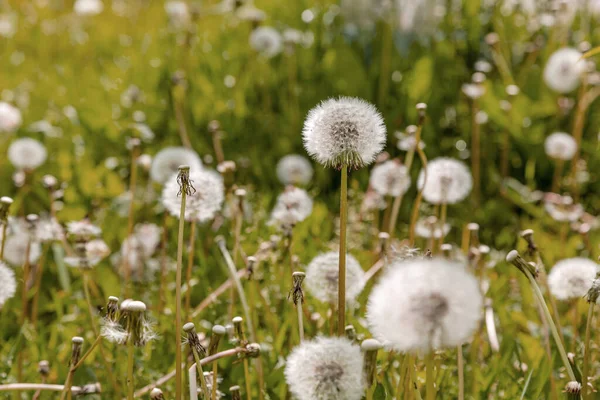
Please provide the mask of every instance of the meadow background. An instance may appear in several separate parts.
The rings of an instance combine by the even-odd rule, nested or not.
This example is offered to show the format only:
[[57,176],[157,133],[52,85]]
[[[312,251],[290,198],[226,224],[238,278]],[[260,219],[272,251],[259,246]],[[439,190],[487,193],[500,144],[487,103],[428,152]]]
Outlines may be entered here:
[[[484,264],[501,344],[500,352],[493,352],[485,341],[477,351],[465,350],[467,399],[543,399],[550,398],[550,374],[564,387],[565,381],[558,354],[550,363],[545,356],[540,318],[525,278],[503,259],[508,250],[526,248],[518,232],[532,227],[548,267],[561,258],[580,256],[596,260],[599,254],[596,217],[600,203],[597,103],[592,103],[583,115],[580,174],[585,172],[573,197],[589,215],[590,232],[580,233],[579,227],[556,221],[545,211],[540,193],[551,191],[554,164],[544,151],[544,139],[554,131],[572,132],[584,88],[562,96],[549,89],[542,78],[544,65],[552,53],[565,45],[586,50],[600,44],[597,16],[592,6],[580,6],[567,21],[559,21],[570,6],[548,1],[535,2],[536,11],[529,11],[526,1],[455,0],[451,1],[283,1],[256,0],[253,5],[264,12],[263,21],[244,20],[235,11],[249,2],[186,1],[187,15],[168,15],[168,4],[161,1],[105,1],[98,15],[77,15],[70,0],[0,1],[0,99],[20,109],[24,123],[13,133],[0,133],[0,152],[5,155],[12,140],[30,136],[44,143],[49,159],[17,185],[16,170],[6,156],[0,157],[0,195],[14,198],[11,215],[41,214],[50,210],[49,196],[40,179],[50,173],[63,185],[55,216],[63,224],[86,217],[102,228],[102,238],[115,253],[127,236],[131,153],[126,144],[131,137],[141,138],[141,153],[151,155],[168,146],[182,146],[180,132],[184,124],[192,147],[212,169],[217,166],[209,122],[219,121],[225,159],[236,162],[233,184],[246,189],[248,206],[241,238],[242,253],[251,255],[281,232],[267,224],[270,211],[284,187],[276,177],[278,159],[292,153],[305,155],[300,134],[307,111],[326,98],[343,95],[360,97],[377,105],[389,129],[386,150],[391,157],[405,157],[394,134],[417,122],[416,103],[427,103],[427,114],[422,135],[428,160],[442,155],[470,162],[470,142],[474,124],[473,102],[461,89],[470,81],[477,61],[489,61],[484,94],[478,101],[482,158],[481,201],[471,198],[448,208],[451,230],[445,241],[459,246],[466,223],[479,223],[479,240],[493,249]],[[20,292],[0,309],[0,384],[41,381],[36,365],[41,359],[51,362],[47,382],[62,383],[67,375],[72,336],[83,336],[87,347],[95,338],[88,320],[80,271],[65,266],[60,243],[42,244],[46,256],[39,301],[39,321],[18,324],[22,311]],[[297,342],[296,311],[286,295],[292,284],[283,245],[275,244],[273,254],[261,263],[252,281],[243,281],[251,299],[265,373],[265,398],[289,399],[283,372],[285,357]],[[339,172],[314,164],[315,174],[307,189],[315,202],[312,214],[295,227],[291,251],[301,267],[322,251],[336,248],[339,207]],[[160,278],[132,284],[133,296],[146,302],[161,337],[136,354],[136,388],[153,382],[174,368],[174,271],[166,279],[165,309],[156,313]],[[199,224],[193,274],[192,307],[199,304],[229,277],[215,237],[223,235],[230,250],[234,244],[233,221],[224,216],[219,223]],[[150,222],[163,226],[163,212],[157,201],[160,191],[140,165],[133,209],[135,223]],[[377,259],[378,228],[372,219],[352,222],[349,250],[367,271]],[[124,296],[123,279],[108,257],[93,269],[91,290],[94,306],[102,310],[109,295]],[[584,302],[559,304],[567,347],[580,359],[587,306]],[[294,28],[302,39],[297,43],[284,43],[279,53],[269,58],[248,44],[252,32],[258,25],[271,26],[281,33]],[[116,399],[99,354],[94,354],[76,373],[74,384],[101,382],[104,394],[88,397]],[[438,398],[457,399],[455,352],[442,350],[436,355],[440,365]],[[229,324],[230,313],[227,293],[193,319],[200,334],[208,332],[213,324]],[[328,331],[328,306],[306,296],[306,309],[315,319],[306,323],[306,336]],[[381,398],[393,398],[399,360],[381,352],[382,384]],[[369,167],[350,173],[350,203],[356,214],[368,185]],[[395,239],[405,241],[417,190],[413,184],[402,203]],[[228,359],[220,364],[223,392],[236,383],[243,386],[244,370]],[[108,360],[123,388],[127,351],[107,344]],[[371,281],[357,300],[361,306],[347,317],[360,335],[369,336],[363,316]],[[167,224],[167,255],[175,260],[178,220],[169,218]],[[502,148],[508,135],[510,141],[509,176],[501,176]],[[571,165],[567,161],[561,193],[572,190]],[[417,159],[410,173],[415,183],[421,165]],[[517,96],[507,95],[508,84],[520,87]],[[172,399],[172,381],[160,387]],[[22,373],[17,374],[17,355],[24,357]],[[545,14],[557,19],[547,26],[540,22]],[[424,204],[420,215],[432,215],[433,208]],[[600,357],[593,356],[592,373],[600,366]],[[591,81],[584,90],[594,90],[599,81]],[[427,248],[426,240],[418,239],[416,247]],[[495,45],[489,45],[490,33],[497,34]],[[513,104],[509,111],[502,109],[503,100]],[[580,321],[575,335],[571,321]],[[253,398],[259,398],[255,379]]]

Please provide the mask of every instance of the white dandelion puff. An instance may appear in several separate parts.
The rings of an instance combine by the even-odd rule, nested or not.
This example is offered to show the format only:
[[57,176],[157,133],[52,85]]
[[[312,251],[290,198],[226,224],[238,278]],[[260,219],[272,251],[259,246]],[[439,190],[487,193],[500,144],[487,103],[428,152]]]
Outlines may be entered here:
[[79,15],[86,16],[91,16],[99,14],[104,10],[104,6],[101,0],[76,0],[74,7],[74,12]]
[[397,160],[390,160],[375,166],[372,171],[369,182],[372,187],[383,196],[388,196],[397,197],[403,195],[410,188],[411,180],[407,168]]
[[[24,265],[27,259],[27,252],[28,244],[30,241],[30,235],[24,231],[17,231],[12,234],[8,234],[5,242],[4,259],[7,263],[15,267],[22,266]],[[39,242],[35,241],[31,241],[29,245],[29,262],[32,264],[36,263],[41,254],[41,246]],[[2,236],[0,232],[0,240]]]
[[11,133],[16,131],[21,126],[23,121],[21,113],[19,109],[6,102],[0,102],[0,133]]
[[364,391],[363,364],[363,357],[359,347],[346,338],[331,338],[319,337],[313,340],[304,342],[293,349],[287,359],[285,370],[285,376],[291,392],[297,400],[361,400]]
[[544,209],[555,221],[564,222],[573,222],[579,220],[584,215],[585,211],[582,205],[574,202],[572,197],[568,196],[561,196],[553,193],[547,195],[544,199]]
[[553,159],[566,161],[573,158],[577,150],[577,144],[574,138],[570,134],[562,132],[556,132],[549,135],[544,142],[544,148],[547,155]]
[[0,308],[8,300],[14,296],[16,292],[17,284],[14,272],[4,263],[0,261]]
[[484,95],[485,93],[485,88],[482,84],[474,83],[466,83],[462,85],[461,89],[464,94],[471,99],[478,99]]
[[102,231],[99,227],[93,224],[87,219],[84,219],[79,221],[72,221],[67,224],[67,232],[74,237],[81,238],[89,238],[96,237],[100,235]]
[[284,192],[277,198],[276,204],[272,212],[270,223],[288,227],[293,226],[307,218],[311,214],[313,206],[313,201],[305,190],[291,186],[288,186]]
[[582,54],[574,48],[561,48],[553,53],[548,60],[544,69],[543,76],[545,82],[549,88],[556,92],[565,94],[571,92],[579,86],[583,74],[585,70],[585,62],[582,58]]
[[561,300],[566,300],[580,298],[586,295],[589,289],[591,288],[598,271],[598,264],[589,259],[576,257],[562,260],[556,263],[552,268],[548,276],[548,282],[552,295]]
[[[410,151],[416,149],[416,138],[415,133],[412,128],[417,128],[413,125],[406,129],[406,132],[399,131],[395,133],[395,137],[398,141],[397,144],[397,148],[403,151]],[[419,142],[419,148],[424,149],[426,145],[421,139]],[[408,131],[411,127],[410,132]]]
[[40,142],[31,138],[21,138],[12,142],[8,150],[8,158],[15,168],[26,170],[34,170],[45,162],[47,157],[47,152],[45,146]]
[[348,97],[339,97],[326,100],[310,110],[304,124],[303,131],[303,140],[306,151],[317,161],[324,165],[339,169],[343,167],[358,168],[373,162],[375,158],[382,150],[386,142],[386,129],[383,118],[373,105],[361,99]]
[[241,20],[244,21],[258,22],[263,21],[266,17],[266,13],[262,10],[258,9],[255,5],[250,2],[247,2],[236,9],[235,13],[236,17]]
[[55,217],[49,216],[44,216],[39,219],[36,225],[36,231],[35,235],[36,239],[42,242],[62,241],[65,236],[64,230],[61,224],[57,221]]
[[[222,177],[216,172],[208,170],[190,170],[189,179],[195,190],[190,194],[186,198],[185,220],[190,221],[205,222],[214,218],[215,214],[220,211],[224,200],[224,186]],[[180,187],[178,182],[177,175],[173,175],[164,186],[162,194],[162,203],[168,212],[174,216],[179,217],[181,204]]]
[[[317,256],[311,261],[306,270],[305,286],[309,293],[319,301],[334,304],[338,299],[339,273],[339,252],[328,252]],[[357,260],[352,255],[346,254],[346,302],[350,304],[354,303],[357,297],[363,290],[365,283],[365,273]]]
[[311,181],[313,174],[313,168],[309,160],[300,155],[290,154],[280,159],[276,168],[277,177],[284,185],[306,185]]
[[191,20],[189,11],[187,3],[184,1],[169,1],[165,3],[164,8],[170,22],[174,26],[184,26],[188,24]]
[[415,225],[415,234],[420,237],[425,238],[433,238],[438,239],[443,236],[447,236],[451,228],[449,224],[446,223],[442,228],[437,220],[419,219]]
[[155,156],[154,156],[150,170],[150,176],[153,181],[164,185],[173,175],[177,174],[180,165],[186,165],[190,166],[190,171],[193,172],[198,171],[202,169],[202,163],[200,158],[197,153],[192,150],[182,147],[168,147],[158,152]]
[[454,159],[441,157],[428,162],[427,167],[427,178],[424,188],[423,183],[425,179],[425,175],[423,170],[420,172],[418,180],[418,187],[423,189],[423,196],[426,201],[433,204],[440,204],[444,203],[451,204],[462,201],[470,192],[472,188],[472,177],[468,168],[461,162]]
[[99,262],[110,254],[110,249],[104,240],[100,239],[95,239],[86,243],[86,253],[88,258],[93,260],[97,260]]
[[275,57],[276,55],[280,54],[283,49],[283,39],[280,33],[274,28],[266,26],[262,26],[253,30],[250,36],[249,43],[252,48],[263,56],[269,58]]
[[107,319],[104,319],[101,328],[101,336],[107,340],[112,343],[119,344],[125,344],[128,338],[128,334],[122,326],[118,322]]
[[433,348],[453,347],[466,342],[477,327],[482,314],[482,300],[477,280],[460,264],[441,259],[421,259],[394,264],[382,278],[370,294],[367,309],[367,318],[371,333],[386,345],[398,351],[429,351]]

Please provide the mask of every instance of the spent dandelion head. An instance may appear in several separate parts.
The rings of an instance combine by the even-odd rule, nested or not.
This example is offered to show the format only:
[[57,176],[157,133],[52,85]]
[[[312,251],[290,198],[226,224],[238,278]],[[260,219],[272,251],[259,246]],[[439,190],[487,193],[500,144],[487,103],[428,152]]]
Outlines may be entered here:
[[119,310],[119,298],[114,296],[109,296],[106,308],[106,312],[105,319],[114,322],[118,322]]
[[155,400],[165,400],[165,398],[163,393],[161,389],[157,388],[153,388],[150,393],[150,399]]
[[81,350],[84,339],[81,337],[76,336],[72,338],[72,344],[71,357],[69,363],[70,367],[76,365],[79,361],[81,354]]
[[386,143],[386,128],[382,117],[373,105],[361,99],[348,97],[339,97],[326,100],[310,110],[304,124],[303,133],[303,140],[306,151],[316,160],[327,167],[332,167],[337,169],[348,168],[360,168],[373,162]]
[[[333,304],[337,303],[338,297],[339,275],[339,252],[328,252],[314,257],[306,269],[306,288],[313,297],[322,302]],[[365,273],[357,260],[348,253],[346,256],[346,300],[349,304],[354,302],[363,289],[365,284]]]
[[186,335],[186,341],[190,348],[197,353],[200,357],[204,357],[206,354],[206,349],[202,345],[196,331],[194,323],[188,321],[182,328]]
[[457,346],[468,340],[478,325],[481,315],[483,301],[477,280],[465,269],[463,264],[440,259],[423,259],[398,263],[391,266],[386,275],[374,288],[369,297],[367,309],[367,320],[372,334],[385,345],[399,351],[429,351],[433,349]]
[[294,272],[292,275],[293,281],[292,288],[288,295],[288,299],[292,299],[294,305],[302,304],[304,301],[304,296],[302,288],[302,284],[306,276],[304,272]]
[[6,196],[2,196],[0,199],[0,223],[5,224],[6,224],[8,220],[8,216],[10,208],[13,202],[12,198]]
[[597,303],[600,296],[600,272],[597,272],[595,278],[592,283],[592,285],[585,296],[588,303]]
[[527,276],[527,273],[531,274],[535,278],[537,278],[539,271],[535,264],[526,262],[520,255],[517,250],[511,250],[506,256],[506,261],[512,264],[524,274]]
[[47,158],[47,151],[44,145],[40,142],[31,138],[21,138],[12,142],[8,149],[8,158],[15,168],[28,171],[34,170],[45,162]]
[[153,340],[157,337],[152,325],[146,318],[146,306],[142,301],[131,300],[120,306],[125,319],[125,330],[128,336],[127,340],[132,342],[135,346],[140,347]]
[[194,220],[202,223],[213,219],[221,209],[225,196],[225,190],[222,177],[217,173],[210,170],[205,169],[197,171],[190,171],[187,175],[184,173],[170,179],[164,186],[161,199],[163,205],[170,214],[179,218],[181,209],[181,194],[185,189],[186,193],[186,201],[185,218],[188,222]]
[[285,377],[293,396],[299,400],[313,400],[317,399],[340,400],[360,400],[363,395],[364,380],[363,375],[363,358],[359,347],[347,339],[338,337],[333,338],[319,337],[313,340],[306,341],[293,349],[287,359],[285,370]]
[[598,271],[598,264],[591,260],[584,258],[577,257],[573,258],[564,259],[556,263],[551,269],[548,276],[548,283],[552,294],[559,300],[567,300],[585,297],[593,285]]
[[384,346],[377,340],[372,338],[364,340],[361,344],[361,350],[364,356],[364,376],[366,383],[366,387],[370,387],[374,384],[375,373],[377,365],[377,352]]

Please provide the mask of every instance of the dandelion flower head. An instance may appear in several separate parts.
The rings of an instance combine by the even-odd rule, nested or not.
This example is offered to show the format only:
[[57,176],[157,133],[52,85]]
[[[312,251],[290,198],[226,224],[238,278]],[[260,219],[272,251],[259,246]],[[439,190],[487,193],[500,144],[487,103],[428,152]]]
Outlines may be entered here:
[[280,33],[274,28],[267,26],[260,26],[252,31],[249,41],[251,47],[265,57],[270,58],[274,57],[283,51],[283,39]]
[[472,177],[468,168],[460,161],[450,158],[440,157],[428,162],[426,169],[426,181],[424,187],[423,186],[425,179],[425,173],[422,169],[418,179],[418,187],[423,189],[423,196],[426,201],[433,204],[440,204],[444,203],[451,204],[462,201],[470,192],[472,188]]

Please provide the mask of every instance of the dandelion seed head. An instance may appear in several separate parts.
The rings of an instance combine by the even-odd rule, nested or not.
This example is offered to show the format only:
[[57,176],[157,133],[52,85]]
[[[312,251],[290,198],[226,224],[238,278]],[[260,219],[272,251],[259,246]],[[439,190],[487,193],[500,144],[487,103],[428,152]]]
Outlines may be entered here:
[[418,187],[423,189],[423,198],[430,203],[435,204],[440,204],[444,203],[451,204],[462,201],[470,193],[473,183],[471,173],[464,163],[451,158],[440,157],[428,162],[426,170],[427,174],[424,188],[425,172],[422,170],[419,175],[418,182]]
[[285,376],[291,392],[299,400],[361,400],[364,391],[363,368],[363,357],[359,346],[355,345],[346,338],[333,338],[319,337],[313,340],[304,342],[293,349],[287,359],[285,370]]
[[478,99],[484,95],[485,93],[485,86],[475,83],[466,83],[462,85],[461,89],[464,94],[471,99]]
[[65,235],[64,230],[61,224],[57,221],[55,217],[49,216],[41,217],[36,225],[36,231],[35,235],[36,239],[42,242],[49,242],[60,241],[64,239]]
[[179,166],[183,164],[190,166],[190,171],[192,173],[202,170],[202,163],[200,158],[197,153],[184,147],[167,147],[158,152],[154,157],[150,169],[150,176],[153,181],[161,184],[165,184],[171,178],[178,173]]
[[[28,243],[30,240],[30,235],[25,231],[17,231],[12,234],[8,234],[5,242],[4,261],[14,267],[22,266],[25,264],[27,257],[27,251]],[[39,242],[35,241],[31,241],[29,248],[29,262],[32,264],[37,262],[41,254],[41,246]],[[0,240],[2,236],[0,232]]]
[[[307,267],[306,272],[305,286],[308,291],[313,297],[322,302],[333,304],[337,302],[338,298],[339,272],[339,252],[328,252],[317,256],[313,259]],[[356,298],[364,288],[365,282],[365,274],[358,261],[352,255],[346,254],[346,300],[349,305],[355,302]]]
[[0,102],[0,133],[11,133],[16,131],[22,124],[22,116],[20,110],[8,103],[4,102]]
[[548,283],[552,294],[559,300],[566,300],[584,297],[593,284],[598,270],[598,264],[589,259],[576,257],[562,260],[556,263],[552,268],[548,276]]
[[388,196],[397,197],[404,194],[408,189],[410,187],[411,181],[407,168],[397,160],[390,160],[377,165],[372,170],[369,182],[372,187],[383,196]]
[[101,336],[107,340],[112,343],[119,344],[125,344],[129,336],[123,327],[117,322],[108,319],[104,319],[101,328]]
[[0,261],[0,308],[4,303],[15,295],[17,286],[15,275],[13,270],[9,268],[6,264]]
[[577,150],[577,144],[574,138],[570,134],[562,132],[556,132],[549,135],[544,142],[544,148],[547,155],[554,159],[566,161],[573,158]]
[[[223,178],[217,173],[212,170],[204,170],[190,171],[189,175],[189,179],[195,190],[186,196],[186,201],[185,220],[190,221],[205,222],[211,220],[220,211],[224,198],[224,189]],[[168,180],[163,189],[162,196],[162,203],[169,213],[174,216],[179,217],[181,204],[180,186],[176,174]]]
[[79,15],[84,16],[91,16],[99,14],[103,11],[104,6],[102,0],[76,0],[74,7],[74,12]]
[[425,238],[434,238],[438,239],[448,234],[451,228],[449,224],[445,223],[443,227],[441,225],[436,219],[432,220],[428,219],[419,219],[415,225],[415,234],[420,237]]
[[47,157],[47,152],[45,146],[37,140],[30,138],[21,138],[12,142],[8,149],[8,158],[15,168],[25,170],[34,170],[45,162]]
[[585,70],[585,62],[582,58],[582,54],[577,50],[573,48],[561,48],[553,53],[548,60],[544,69],[543,76],[545,82],[549,88],[556,92],[565,94],[571,92],[579,86],[583,74]]
[[99,236],[102,231],[99,227],[93,224],[87,219],[84,219],[79,221],[72,221],[67,224],[67,230],[68,234],[76,238],[81,238],[88,239]]
[[97,263],[106,257],[110,254],[110,249],[104,240],[100,239],[94,239],[86,243],[86,251],[87,257],[91,260],[97,260],[96,263]]
[[256,51],[266,58],[271,58],[280,54],[283,49],[283,39],[280,33],[275,28],[267,26],[260,26],[253,30],[249,39],[250,46]]
[[399,351],[428,351],[434,348],[453,347],[467,341],[476,328],[481,317],[482,300],[477,281],[461,264],[441,259],[420,259],[394,264],[375,286],[370,295],[367,308],[367,319],[371,333],[385,345]]
[[544,209],[555,221],[564,222],[574,222],[580,219],[584,215],[585,211],[582,205],[574,202],[570,196],[562,196],[555,194],[548,194],[544,199]]
[[290,154],[280,159],[277,165],[276,170],[278,178],[284,185],[306,185],[311,181],[313,174],[313,168],[310,162],[303,156],[294,154]]
[[351,168],[359,168],[373,162],[375,158],[382,150],[386,142],[386,128],[382,117],[373,105],[361,99],[349,97],[340,97],[326,100],[310,110],[304,124],[303,131],[303,141],[306,150],[315,160],[324,165],[339,169],[345,166]]
[[313,201],[305,190],[291,186],[288,186],[284,192],[278,197],[274,208],[271,215],[271,224],[277,224],[283,227],[291,227],[304,220],[311,214],[313,206]]
[[266,19],[266,13],[262,10],[261,10],[254,6],[251,2],[248,2],[237,8],[236,13],[235,12],[237,18],[243,21],[259,22]]
[[184,26],[190,22],[190,15],[187,3],[184,1],[175,0],[171,1],[167,1],[164,6],[165,11],[168,17],[171,24],[176,26],[179,25],[184,25]]

